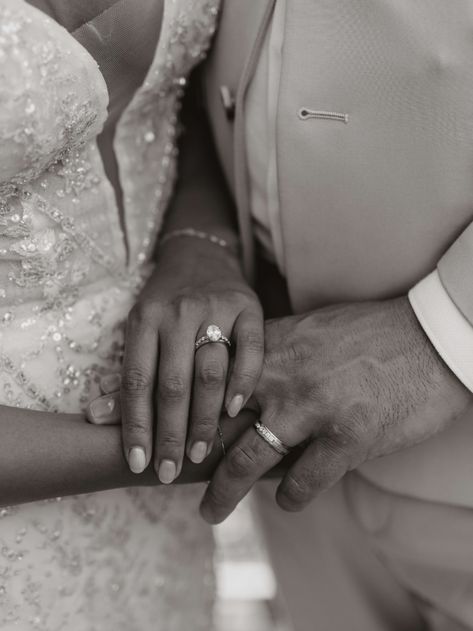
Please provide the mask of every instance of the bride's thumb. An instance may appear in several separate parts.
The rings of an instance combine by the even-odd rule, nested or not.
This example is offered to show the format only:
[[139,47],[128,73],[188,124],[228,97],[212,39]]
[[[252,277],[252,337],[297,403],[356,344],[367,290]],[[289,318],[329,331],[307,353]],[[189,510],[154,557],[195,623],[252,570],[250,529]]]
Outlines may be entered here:
[[86,410],[86,418],[90,423],[98,425],[117,425],[121,423],[120,392],[118,391],[99,397],[90,403]]

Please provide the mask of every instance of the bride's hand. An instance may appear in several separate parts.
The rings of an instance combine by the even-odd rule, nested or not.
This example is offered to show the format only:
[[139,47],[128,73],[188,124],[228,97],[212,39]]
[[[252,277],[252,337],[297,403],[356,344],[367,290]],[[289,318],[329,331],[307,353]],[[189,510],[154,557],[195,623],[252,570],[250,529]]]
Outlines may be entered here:
[[[243,277],[236,257],[230,250],[199,239],[182,237],[170,240],[160,248],[156,269],[145,287],[128,320],[121,394],[124,448],[131,469],[137,473],[147,466],[153,455],[153,424],[157,417],[154,440],[154,466],[162,483],[171,483],[181,472],[184,453],[195,463],[201,463],[210,452],[215,439],[219,418],[224,405],[230,416],[236,416],[252,394],[260,375],[263,361],[263,315],[258,299]],[[216,324],[233,345],[230,350],[225,343],[208,343],[195,350],[195,341],[205,334],[210,324]]]

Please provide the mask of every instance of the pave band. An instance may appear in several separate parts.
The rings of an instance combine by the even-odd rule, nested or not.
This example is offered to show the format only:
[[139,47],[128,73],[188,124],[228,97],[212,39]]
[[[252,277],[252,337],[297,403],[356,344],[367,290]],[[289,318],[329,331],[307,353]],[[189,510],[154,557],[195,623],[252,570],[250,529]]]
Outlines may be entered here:
[[283,443],[269,428],[260,422],[255,422],[254,427],[259,436],[273,448],[279,455],[285,456],[290,453],[290,448]]

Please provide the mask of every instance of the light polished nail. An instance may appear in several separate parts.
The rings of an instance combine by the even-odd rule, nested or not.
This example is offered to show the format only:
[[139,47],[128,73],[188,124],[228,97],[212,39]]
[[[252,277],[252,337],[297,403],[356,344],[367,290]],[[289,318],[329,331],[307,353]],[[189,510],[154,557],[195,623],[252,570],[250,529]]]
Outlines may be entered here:
[[116,424],[120,418],[120,407],[118,404],[118,394],[103,396],[91,402],[87,411],[87,416],[90,422],[99,425]]
[[206,457],[208,452],[208,445],[202,441],[194,443],[191,449],[190,454],[190,459],[193,463],[198,464],[202,463]]
[[244,403],[244,399],[243,395],[236,395],[231,401],[227,409],[228,417],[235,418],[240,412]]
[[171,484],[175,480],[177,473],[177,469],[176,465],[173,461],[165,459],[160,464],[158,474],[159,479],[162,484]]
[[104,394],[109,394],[115,392],[119,390],[121,385],[121,376],[118,372],[113,374],[107,375],[100,380],[100,385]]
[[133,473],[138,474],[143,473],[146,467],[146,455],[144,449],[141,447],[132,447],[129,451],[128,457],[128,461],[130,469]]

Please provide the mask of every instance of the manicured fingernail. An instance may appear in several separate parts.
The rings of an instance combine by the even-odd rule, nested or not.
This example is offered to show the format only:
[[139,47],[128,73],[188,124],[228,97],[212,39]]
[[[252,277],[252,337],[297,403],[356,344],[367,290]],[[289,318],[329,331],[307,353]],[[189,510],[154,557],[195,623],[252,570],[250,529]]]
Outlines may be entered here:
[[116,397],[115,395],[108,395],[99,398],[91,402],[88,409],[88,417],[91,422],[99,425],[104,424],[110,424],[116,422],[119,418],[120,412]]
[[102,378],[100,382],[101,387],[104,393],[107,394],[114,392],[120,389],[121,383],[121,375],[116,373],[107,375]]
[[206,443],[202,441],[195,443],[192,447],[190,453],[190,459],[193,463],[198,464],[202,463],[206,457],[208,452],[208,447]]
[[129,451],[128,457],[128,461],[130,469],[133,473],[138,474],[142,474],[146,467],[146,455],[144,449],[141,447],[132,447]]
[[170,460],[163,460],[159,467],[159,471],[158,476],[161,483],[166,484],[171,484],[175,480],[177,472],[177,468],[175,463]]
[[239,413],[240,412],[244,402],[244,398],[243,395],[236,395],[231,401],[229,405],[228,404],[227,412],[230,417],[235,418]]

